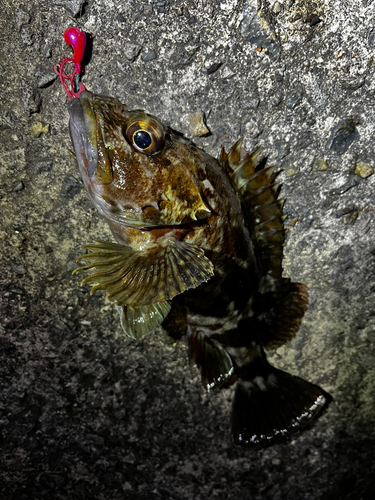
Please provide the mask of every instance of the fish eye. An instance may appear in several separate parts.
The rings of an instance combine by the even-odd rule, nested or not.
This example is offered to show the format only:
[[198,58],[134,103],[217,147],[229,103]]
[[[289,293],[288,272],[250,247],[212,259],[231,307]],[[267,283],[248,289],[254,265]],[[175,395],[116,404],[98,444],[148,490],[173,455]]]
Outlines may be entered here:
[[142,150],[146,149],[150,146],[152,142],[152,138],[148,132],[143,130],[138,130],[140,131],[135,132],[133,136],[133,142],[136,147]]
[[124,131],[124,136],[130,145],[131,145],[139,152],[149,155],[153,155],[162,150],[165,140],[164,127],[160,122],[149,115],[140,112],[131,117],[129,124]]

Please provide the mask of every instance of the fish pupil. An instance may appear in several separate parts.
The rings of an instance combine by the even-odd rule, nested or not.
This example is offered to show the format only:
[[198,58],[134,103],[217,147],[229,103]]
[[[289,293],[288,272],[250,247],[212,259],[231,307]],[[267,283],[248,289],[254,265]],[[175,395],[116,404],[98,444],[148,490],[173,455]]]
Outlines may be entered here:
[[140,149],[146,149],[151,145],[152,141],[150,134],[148,132],[141,130],[139,130],[134,134],[133,139],[135,145]]

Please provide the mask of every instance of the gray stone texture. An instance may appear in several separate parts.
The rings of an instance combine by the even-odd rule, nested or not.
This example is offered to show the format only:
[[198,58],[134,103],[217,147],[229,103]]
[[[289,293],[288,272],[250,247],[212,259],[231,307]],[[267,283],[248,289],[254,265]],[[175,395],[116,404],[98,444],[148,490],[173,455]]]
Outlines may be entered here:
[[[29,1],[0,0],[0,292],[0,498],[5,500],[58,499],[216,499],[356,500],[373,498],[375,470],[375,222],[374,175],[362,176],[354,172],[359,163],[374,169],[375,104],[375,21],[373,0],[261,0],[147,0]],[[248,151],[261,145],[271,164],[280,166],[288,234],[284,261],[285,275],[309,285],[310,304],[297,338],[270,355],[271,363],[322,386],[334,399],[316,425],[285,444],[257,450],[232,447],[229,419],[233,388],[208,396],[201,390],[197,369],[189,368],[184,341],[172,342],[161,331],[135,342],[123,336],[114,307],[99,293],[89,296],[88,286],[80,287],[80,278],[71,274],[81,247],[98,239],[111,239],[109,229],[91,205],[79,179],[75,161],[71,154],[65,93],[53,72],[53,65],[69,53],[63,38],[64,29],[77,24],[92,37],[92,54],[82,81],[91,91],[117,97],[131,108],[143,108],[190,137],[188,116],[201,109],[211,134],[193,140],[215,157],[223,143],[228,148],[243,134]]]

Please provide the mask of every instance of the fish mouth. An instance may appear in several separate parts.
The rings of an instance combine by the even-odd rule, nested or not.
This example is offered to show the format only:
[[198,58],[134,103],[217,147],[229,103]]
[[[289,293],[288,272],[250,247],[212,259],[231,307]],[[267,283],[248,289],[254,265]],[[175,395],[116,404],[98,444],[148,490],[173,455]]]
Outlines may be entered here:
[[[80,98],[71,100],[68,104],[68,110],[70,117],[69,124],[69,128],[71,139],[81,172],[84,176],[86,172],[89,178],[93,177],[98,161],[98,153],[96,136],[97,128],[96,116],[92,108],[93,94],[88,91],[81,94]],[[85,172],[82,172],[82,167],[84,167]]]

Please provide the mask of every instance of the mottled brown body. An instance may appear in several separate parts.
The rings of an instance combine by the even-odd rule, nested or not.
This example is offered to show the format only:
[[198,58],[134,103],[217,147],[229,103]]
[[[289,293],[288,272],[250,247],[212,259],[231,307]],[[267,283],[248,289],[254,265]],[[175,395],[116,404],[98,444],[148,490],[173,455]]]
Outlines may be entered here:
[[[307,305],[307,288],[282,277],[282,248],[284,237],[282,209],[273,168],[264,168],[264,162],[258,165],[259,150],[242,159],[238,142],[227,155],[223,150],[219,162],[174,132],[157,119],[140,111],[129,111],[118,101],[86,92],[69,104],[71,135],[81,174],[93,204],[107,221],[118,244],[102,242],[87,247],[93,252],[81,258],[89,263],[82,268],[92,273],[85,280],[94,284],[92,291],[103,289],[118,306],[122,325],[127,335],[137,338],[151,331],[162,322],[172,335],[176,327],[186,329],[190,359],[200,367],[203,386],[208,390],[238,379],[232,419],[232,428],[235,441],[244,444],[264,442],[301,428],[316,415],[324,404],[324,397],[319,389],[306,382],[274,369],[266,362],[263,347],[282,345],[296,334]],[[273,417],[274,406],[282,405],[276,424]]]

